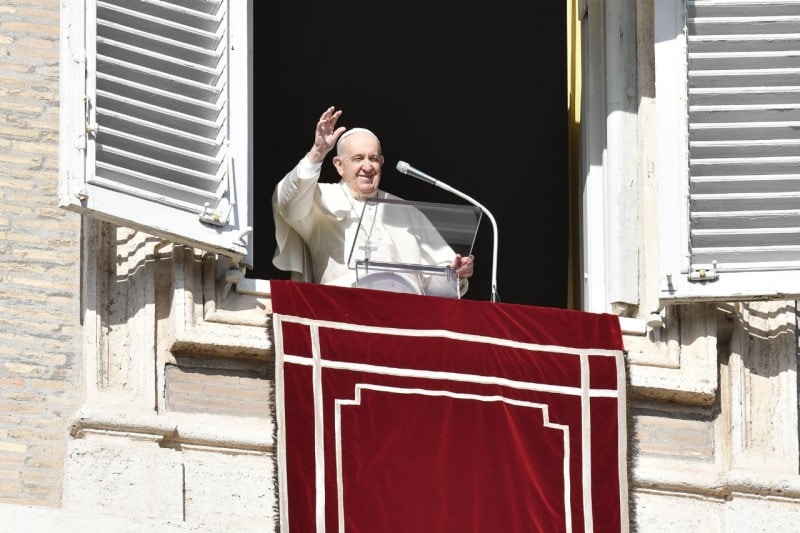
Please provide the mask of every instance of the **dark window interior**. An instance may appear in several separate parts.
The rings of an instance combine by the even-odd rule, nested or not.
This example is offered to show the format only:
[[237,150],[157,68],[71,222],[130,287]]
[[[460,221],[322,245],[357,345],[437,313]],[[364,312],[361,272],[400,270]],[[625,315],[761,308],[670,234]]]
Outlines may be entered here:
[[[344,110],[340,125],[369,128],[380,137],[386,159],[381,188],[409,200],[464,204],[460,198],[395,170],[399,159],[464,192],[485,206],[496,218],[499,230],[498,289],[501,302],[567,308],[568,265],[568,161],[566,59],[566,3],[523,0],[459,0],[439,1],[333,0],[322,2],[304,0],[278,3],[255,2],[255,170],[254,268],[247,276],[262,279],[288,279],[288,274],[273,268],[274,228],[269,200],[274,186],[310,148],[318,115],[330,104]],[[483,218],[475,247],[476,271],[466,298],[489,301],[491,288],[492,230],[488,217]],[[322,181],[339,180],[329,157],[323,165]]]

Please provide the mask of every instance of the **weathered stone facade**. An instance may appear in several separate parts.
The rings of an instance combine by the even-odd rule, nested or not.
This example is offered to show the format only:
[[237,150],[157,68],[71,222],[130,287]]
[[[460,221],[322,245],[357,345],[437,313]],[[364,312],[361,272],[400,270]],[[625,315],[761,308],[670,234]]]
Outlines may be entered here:
[[81,403],[81,366],[83,346],[80,311],[80,217],[59,209],[57,196],[59,149],[59,3],[55,1],[6,2],[0,8],[0,173],[0,329],[0,503],[61,507],[69,419]]
[[[232,287],[228,261],[123,228],[114,228],[57,208],[59,91],[59,1],[21,0],[0,5],[0,183],[0,517],[0,528],[12,531],[264,531],[274,529],[278,494],[276,485],[269,294],[256,282]],[[790,528],[800,514],[800,466],[798,462],[797,309],[794,301],[684,304],[666,307],[662,327],[647,327],[643,318],[622,318],[629,369],[630,484],[632,529],[640,531],[772,531]],[[652,136],[648,144],[647,101],[641,107],[643,154],[652,153]],[[644,156],[640,178],[649,187],[652,170]],[[645,215],[643,233],[658,231],[652,216]],[[644,44],[649,28],[638,28]],[[642,71],[649,65],[645,55],[639,61]]]

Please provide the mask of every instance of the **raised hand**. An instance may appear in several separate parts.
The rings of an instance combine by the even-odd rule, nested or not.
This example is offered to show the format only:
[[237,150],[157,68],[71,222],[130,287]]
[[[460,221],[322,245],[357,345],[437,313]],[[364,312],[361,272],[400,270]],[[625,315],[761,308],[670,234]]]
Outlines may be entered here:
[[333,105],[322,114],[316,126],[314,144],[308,155],[310,161],[314,163],[321,163],[329,152],[334,148],[339,137],[345,130],[345,127],[336,127],[337,122],[342,113],[341,109],[337,111]]

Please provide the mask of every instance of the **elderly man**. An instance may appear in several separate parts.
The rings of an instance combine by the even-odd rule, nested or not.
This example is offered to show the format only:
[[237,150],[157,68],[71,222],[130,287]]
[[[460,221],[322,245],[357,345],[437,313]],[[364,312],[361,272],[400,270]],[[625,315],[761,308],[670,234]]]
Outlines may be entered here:
[[[343,112],[331,106],[321,116],[316,126],[314,144],[306,155],[276,186],[272,200],[276,231],[277,247],[273,261],[276,267],[293,273],[293,279],[340,286],[360,286],[355,270],[347,266],[350,250],[360,237],[359,223],[365,199],[369,197],[399,199],[379,189],[382,168],[384,161],[379,140],[371,131],[361,128],[346,129],[335,125]],[[441,246],[432,246],[428,243],[410,242],[408,231],[403,235],[378,227],[373,229],[378,239],[383,238],[381,261],[439,266],[450,265],[459,278],[459,292],[463,295],[473,271],[473,258],[455,254],[432,228],[424,238],[435,236],[441,240]],[[319,183],[321,166],[326,156],[335,146],[337,150],[333,163],[341,178],[338,183]],[[422,286],[418,292],[429,294],[442,292]],[[429,277],[420,281],[422,285],[439,282]]]

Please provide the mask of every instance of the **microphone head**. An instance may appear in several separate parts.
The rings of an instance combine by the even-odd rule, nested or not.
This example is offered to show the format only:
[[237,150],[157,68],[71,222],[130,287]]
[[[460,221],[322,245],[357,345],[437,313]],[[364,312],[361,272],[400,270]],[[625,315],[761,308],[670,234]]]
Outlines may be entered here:
[[399,172],[406,174],[407,174],[409,168],[409,164],[407,162],[403,161],[398,161],[396,168]]

